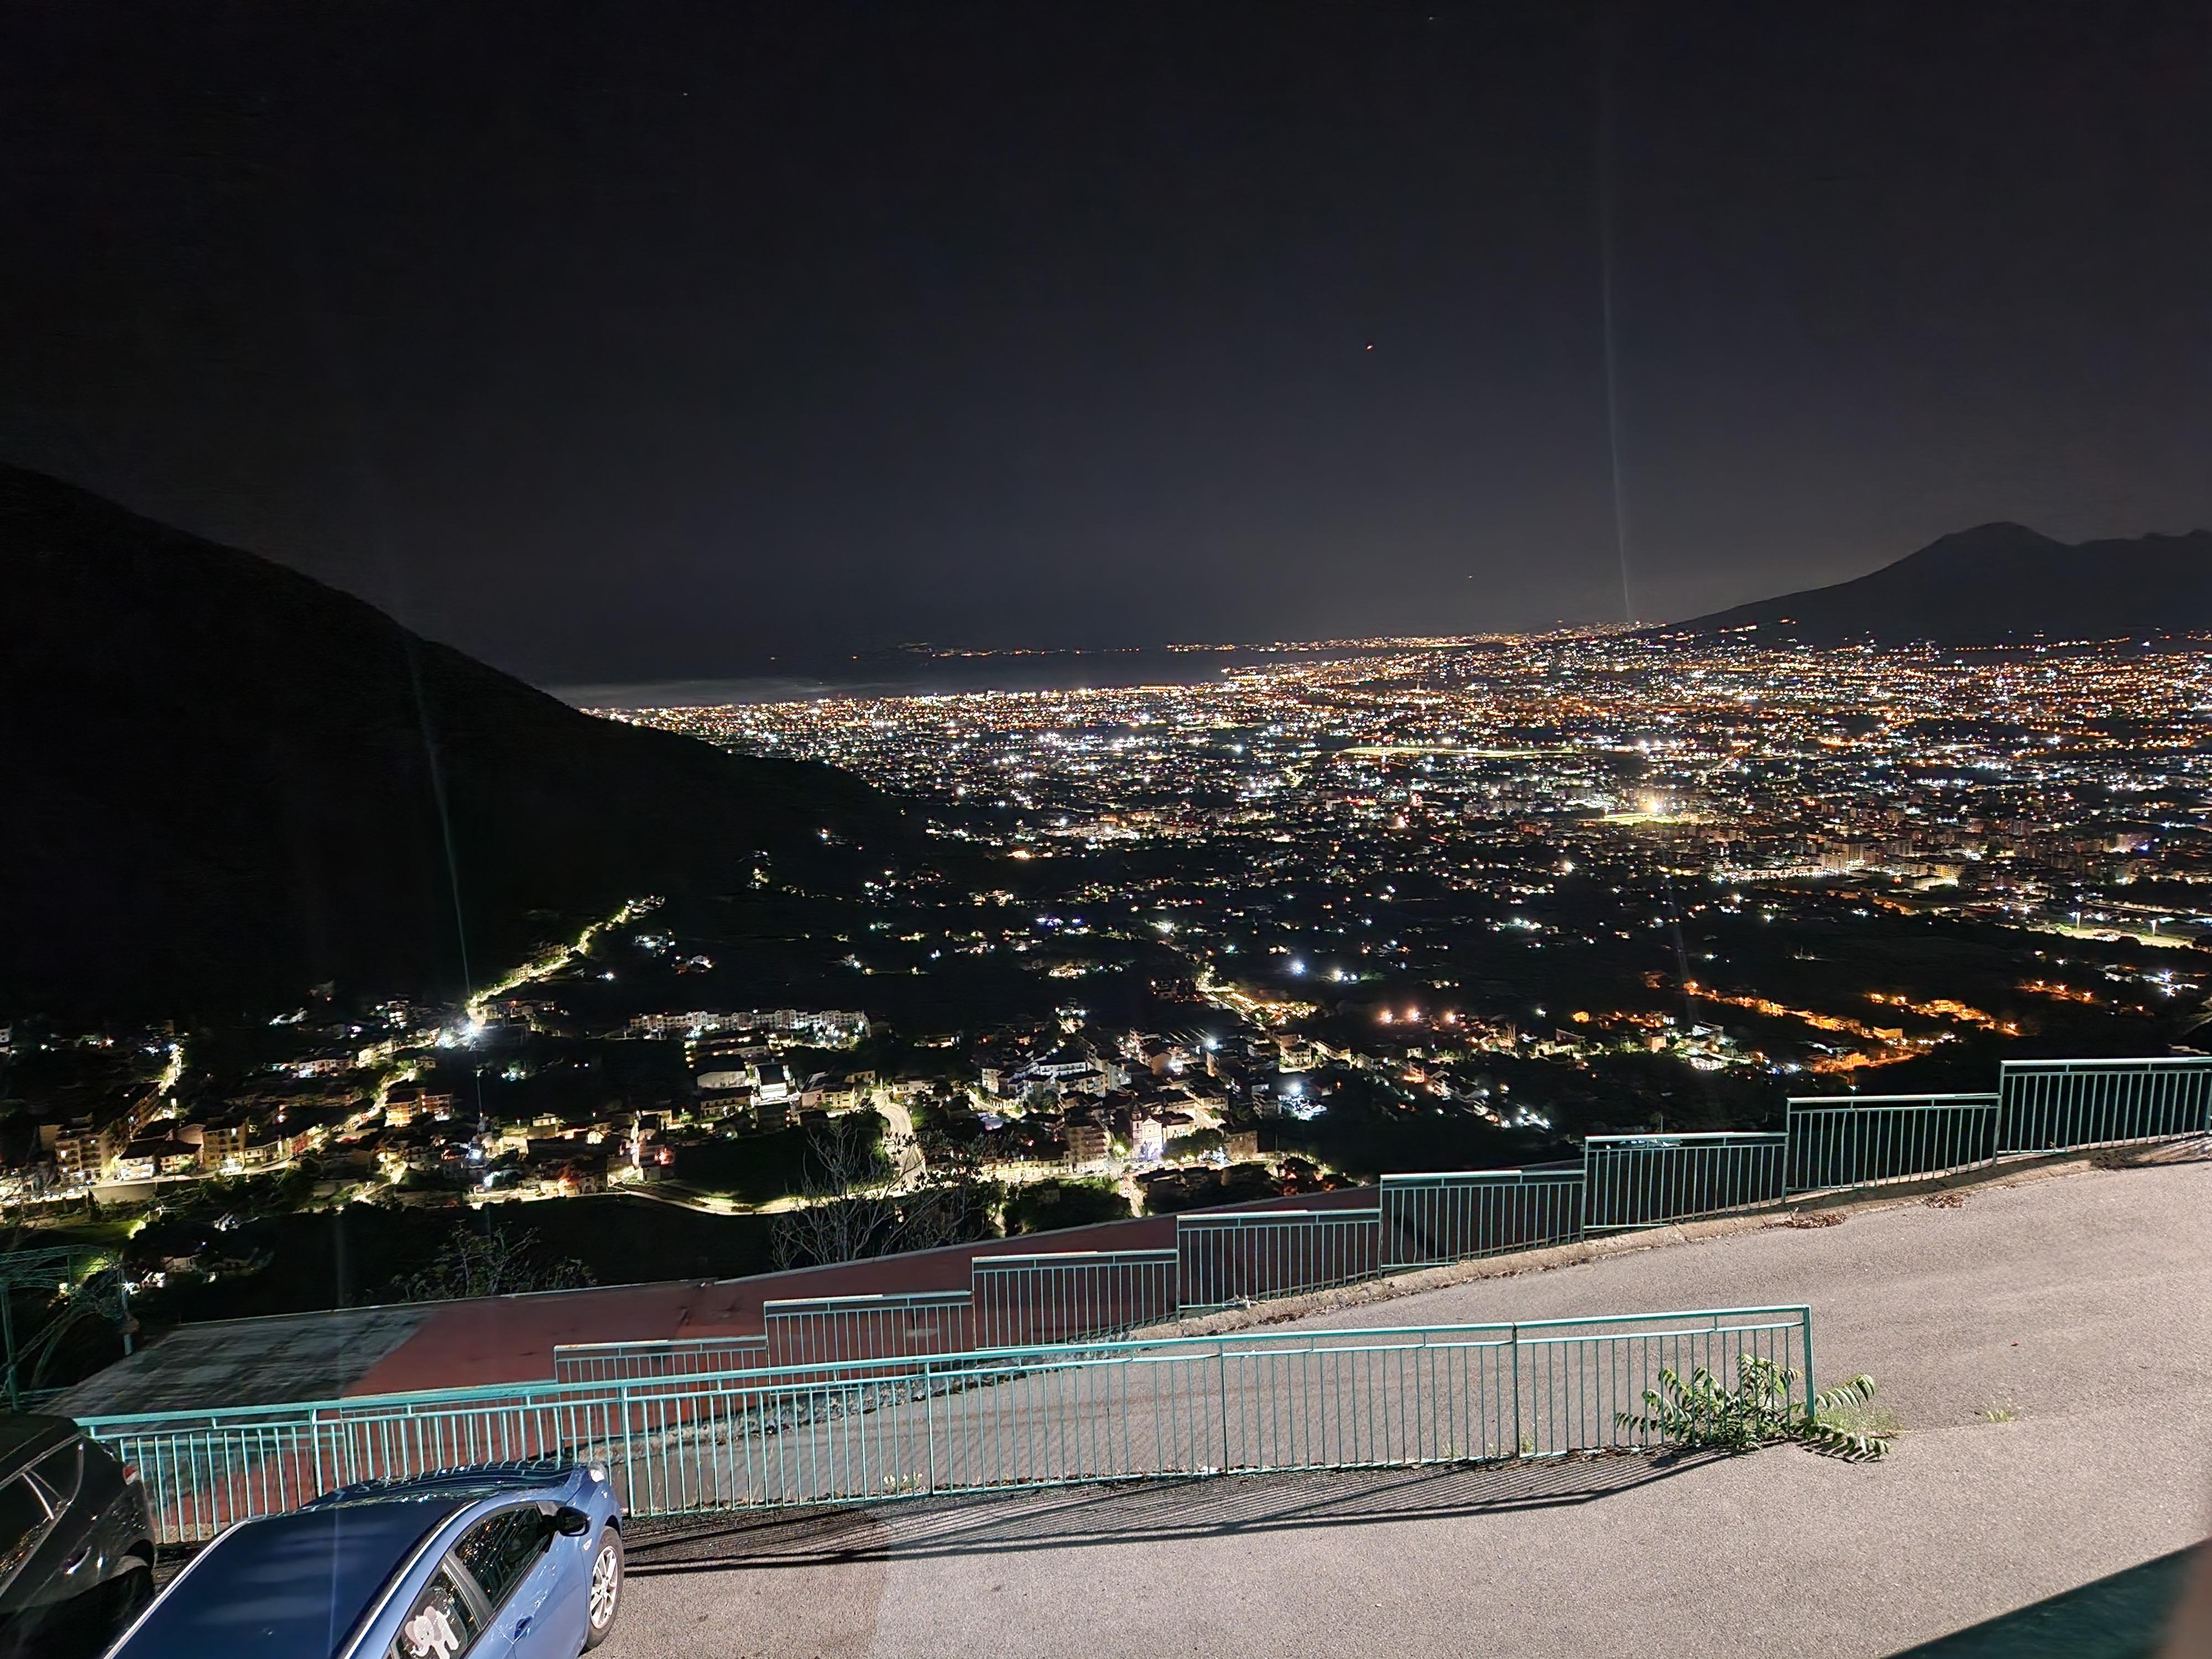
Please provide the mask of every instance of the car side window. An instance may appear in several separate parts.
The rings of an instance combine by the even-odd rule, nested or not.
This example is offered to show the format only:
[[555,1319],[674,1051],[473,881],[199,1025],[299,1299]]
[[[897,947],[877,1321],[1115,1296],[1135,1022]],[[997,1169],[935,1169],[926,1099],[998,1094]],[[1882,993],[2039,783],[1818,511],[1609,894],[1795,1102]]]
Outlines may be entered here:
[[76,1494],[82,1472],[82,1442],[73,1441],[40,1460],[33,1468],[33,1473],[58,1510],[67,1507]]
[[551,1533],[539,1509],[534,1504],[500,1510],[471,1527],[455,1547],[453,1554],[470,1572],[490,1607],[495,1610],[504,1603],[544,1550]]
[[388,1651],[388,1659],[456,1659],[468,1650],[481,1632],[483,1624],[450,1565],[441,1565],[411,1608]]
[[21,1475],[0,1485],[0,1579],[18,1566],[35,1549],[47,1530],[52,1517],[47,1504],[27,1476]]

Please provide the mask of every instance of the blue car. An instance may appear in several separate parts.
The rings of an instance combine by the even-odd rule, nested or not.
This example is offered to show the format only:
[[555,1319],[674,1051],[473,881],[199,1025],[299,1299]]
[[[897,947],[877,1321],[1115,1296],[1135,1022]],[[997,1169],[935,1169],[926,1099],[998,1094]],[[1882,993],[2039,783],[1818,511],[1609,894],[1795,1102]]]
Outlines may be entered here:
[[623,1557],[619,1508],[602,1467],[574,1465],[553,1470],[519,1465],[463,1470],[402,1482],[364,1484],[330,1493],[291,1513],[237,1523],[199,1552],[108,1652],[108,1659],[574,1659],[610,1633],[621,1600]]

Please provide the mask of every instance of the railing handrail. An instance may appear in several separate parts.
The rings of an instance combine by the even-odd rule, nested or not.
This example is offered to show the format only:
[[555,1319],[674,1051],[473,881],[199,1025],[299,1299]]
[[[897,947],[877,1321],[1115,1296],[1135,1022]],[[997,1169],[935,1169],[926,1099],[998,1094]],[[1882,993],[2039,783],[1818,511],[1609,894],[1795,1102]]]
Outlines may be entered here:
[[2081,1067],[2166,1066],[2187,1067],[2204,1066],[2212,1061],[2212,1055],[2167,1055],[2156,1056],[2061,1058],[2015,1058],[2000,1060],[2001,1072]]
[[1177,1259],[1177,1251],[1171,1247],[1145,1250],[1058,1252],[1031,1255],[998,1254],[975,1257],[974,1266],[978,1272],[993,1271],[1009,1265],[1104,1263],[1113,1265],[1143,1263],[1173,1264]]
[[866,1293],[808,1297],[777,1298],[763,1303],[764,1315],[775,1310],[799,1308],[860,1311],[872,1307],[958,1305],[968,1301],[972,1294],[969,1289],[939,1290]]
[[1789,1108],[1833,1109],[1869,1106],[1958,1103],[1996,1104],[2002,1097],[1996,1091],[1948,1092],[1944,1093],[1794,1097],[1785,1098]]
[[1547,1167],[1520,1167],[1500,1170],[1384,1174],[1380,1179],[1384,1191],[1407,1186],[1487,1182],[1566,1182],[1583,1180],[1585,1171],[1578,1166],[1571,1168]]
[[634,1339],[575,1343],[556,1343],[551,1351],[556,1358],[561,1356],[652,1349],[660,1351],[712,1346],[766,1346],[768,1339],[765,1334],[738,1333],[722,1335]]
[[1726,1319],[1762,1318],[1784,1314],[1799,1317],[1810,1316],[1810,1304],[1796,1304],[1668,1310],[1624,1316],[1583,1316],[1540,1320],[1522,1320],[1510,1322],[1520,1328],[1553,1328],[1649,1320],[1655,1321],[1694,1318]]
[[1382,1209],[1378,1206],[1358,1209],[1279,1210],[1227,1216],[1179,1214],[1176,1218],[1179,1237],[1187,1231],[1199,1232],[1237,1232],[1267,1228],[1332,1224],[1379,1222]]

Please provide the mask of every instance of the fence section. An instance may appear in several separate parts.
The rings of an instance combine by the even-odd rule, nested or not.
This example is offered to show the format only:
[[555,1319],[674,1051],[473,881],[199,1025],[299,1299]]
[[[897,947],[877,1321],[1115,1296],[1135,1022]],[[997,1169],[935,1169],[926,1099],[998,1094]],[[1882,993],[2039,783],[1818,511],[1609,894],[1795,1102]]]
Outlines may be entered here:
[[1571,1241],[1583,1235],[1583,1174],[1580,1170],[1510,1170],[1496,1171],[1383,1176],[1379,1189],[1382,1265],[1403,1267],[1446,1263]]
[[1788,1189],[1791,1194],[1818,1190],[1849,1190],[1989,1165],[1997,1158],[2000,1098],[1994,1094],[1793,1097],[1788,1103]]
[[1181,1215],[1177,1219],[1178,1300],[1182,1312],[1198,1312],[1282,1295],[1326,1289],[1376,1276],[1381,1270],[1379,1209],[1354,1210],[1224,1212]]
[[329,1401],[309,1406],[83,1419],[85,1429],[142,1471],[163,1543],[186,1542],[361,1479],[398,1479],[465,1462],[533,1457],[599,1460],[607,1466],[627,1510],[638,1516],[820,1504],[1148,1477],[1401,1466],[1563,1454],[1644,1443],[1613,1414],[1635,1408],[1663,1366],[1708,1365],[1730,1382],[1740,1355],[1772,1358],[1801,1373],[1792,1397],[1802,1410],[1812,1397],[1810,1310],[1794,1307],[1673,1313],[1535,1323],[1246,1334],[926,1356],[861,1364]]
[[971,1286],[975,1340],[985,1347],[1006,1348],[1033,1343],[1060,1343],[1121,1333],[1172,1319],[1179,1310],[1176,1249],[977,1256],[973,1261]]
[[315,1495],[359,1481],[399,1479],[438,1469],[562,1456],[570,1447],[599,1443],[617,1430],[610,1403],[614,1389],[689,1386],[681,1382],[564,1385],[432,1391],[413,1395],[226,1410],[79,1419],[87,1432],[106,1442],[138,1469],[161,1542],[204,1540],[234,1520],[291,1509]]
[[885,1358],[945,1352],[973,1346],[971,1291],[963,1290],[769,1300],[763,1306],[768,1354],[775,1367],[823,1365]]
[[1661,1371],[1670,1370],[1686,1382],[1699,1369],[1709,1370],[1726,1390],[1734,1393],[1741,1359],[1763,1359],[1796,1373],[1790,1403],[1798,1413],[1811,1409],[1812,1325],[1808,1309],[1780,1307],[1642,1316],[1629,1319],[1598,1317],[1523,1322],[1516,1326],[1521,1447],[1532,1454],[1588,1449],[1610,1445],[1655,1443],[1648,1434],[1620,1429],[1615,1413],[1643,1411],[1644,1393],[1662,1389]]
[[2212,1133],[2212,1064],[2197,1056],[2103,1060],[2074,1060],[2006,1061],[2001,1066],[2000,1091],[2002,1123],[2001,1152],[2030,1154]]
[[1668,1135],[1594,1135],[1585,1139],[1584,1228],[1589,1234],[1649,1227],[1783,1200],[1787,1154],[1786,1133],[1720,1133]]

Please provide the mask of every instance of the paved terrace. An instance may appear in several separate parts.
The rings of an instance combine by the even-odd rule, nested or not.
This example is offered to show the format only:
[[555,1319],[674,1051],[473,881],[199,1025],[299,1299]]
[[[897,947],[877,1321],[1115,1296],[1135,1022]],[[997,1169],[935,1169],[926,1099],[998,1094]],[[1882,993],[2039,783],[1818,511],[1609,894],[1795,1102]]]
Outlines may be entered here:
[[1328,1327],[1529,1319],[1645,1310],[1810,1303],[1822,1382],[1870,1370],[1907,1429],[1885,1462],[1851,1466],[1790,1448],[1665,1466],[1641,1457],[1371,1474],[1164,1482],[712,1521],[641,1531],[625,1620],[605,1659],[791,1655],[834,1659],[1147,1655],[1582,1655],[1687,1649],[1882,1656],[2165,1554],[2204,1535],[2212,1484],[2212,1162],[2033,1173],[1968,1189],[1957,1208],[1911,1198],[1851,1211],[1844,1224],[1813,1231],[1744,1222],[1545,1271],[1506,1273],[1402,1296],[1361,1286],[1297,1322]]

